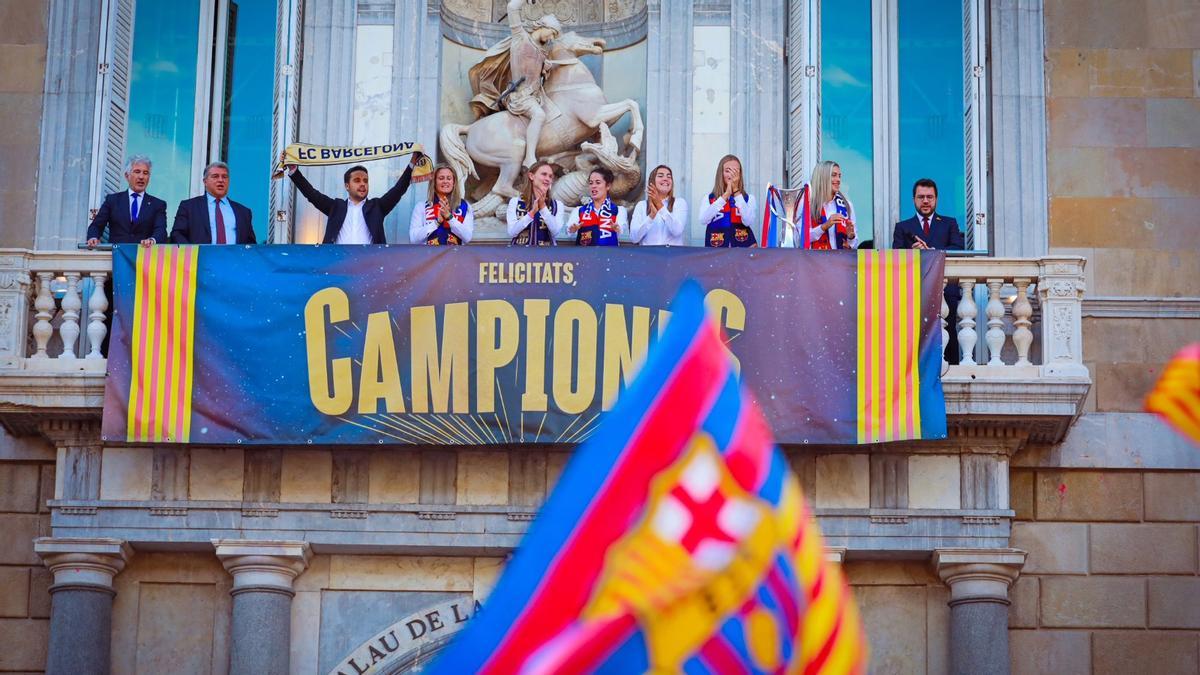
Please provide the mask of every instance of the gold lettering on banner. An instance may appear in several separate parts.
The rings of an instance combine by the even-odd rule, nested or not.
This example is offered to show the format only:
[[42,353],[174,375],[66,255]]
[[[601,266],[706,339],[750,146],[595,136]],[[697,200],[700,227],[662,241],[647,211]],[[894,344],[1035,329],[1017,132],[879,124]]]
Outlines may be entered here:
[[595,395],[598,330],[598,320],[595,310],[585,301],[573,299],[562,303],[555,315],[552,378],[552,389],[556,405],[566,414],[579,414],[591,406]]
[[521,409],[527,412],[547,412],[549,407],[545,381],[546,339],[547,326],[550,310],[550,301],[545,299],[528,299],[523,302],[526,322],[525,379],[525,389],[521,399]]
[[363,350],[362,373],[360,380],[358,410],[359,414],[374,414],[378,412],[378,401],[384,399],[386,413],[401,413],[405,411],[403,389],[402,391],[395,344],[388,312],[377,312],[369,314]]
[[[671,316],[670,310],[616,303],[597,305],[578,297],[560,301],[533,297],[517,300],[492,299],[408,307],[408,324],[398,323],[388,311],[373,312],[353,321],[349,295],[338,287],[317,290],[307,301],[303,310],[310,400],[315,409],[326,416],[342,416],[355,406],[357,414],[404,413],[442,415],[553,413],[577,415],[589,410],[610,410],[641,367],[653,340],[660,338]],[[524,277],[528,283],[566,283],[574,280],[571,264],[546,262],[519,269],[506,264],[482,263],[479,268],[480,279],[493,284]],[[727,334],[726,349],[747,327],[747,311],[742,299],[725,289],[712,289],[704,301]],[[407,355],[405,371],[399,365]]]
[[610,410],[615,403],[619,390],[631,382],[634,374],[640,367],[648,351],[650,328],[650,311],[648,307],[633,306],[633,330],[631,338],[626,322],[625,306],[609,302],[605,309],[605,328],[602,385],[602,410]]
[[517,353],[519,342],[519,319],[515,309],[509,302],[501,300],[485,300],[477,302],[477,354],[476,413],[495,413],[496,370],[510,363]]
[[[334,286],[319,291],[310,298],[305,307],[305,325],[310,398],[315,408],[325,415],[342,415],[349,409],[353,399],[351,358],[328,359],[326,326],[349,320],[349,299],[344,291]],[[325,316],[328,309],[328,324]]]
[[445,306],[441,339],[438,339],[435,308],[431,306],[413,307],[410,311],[411,335],[411,375],[412,409],[414,413],[426,413],[430,411],[430,397],[432,389],[432,405],[434,413],[448,413],[453,399],[453,413],[469,413],[469,316],[467,303],[454,303]]

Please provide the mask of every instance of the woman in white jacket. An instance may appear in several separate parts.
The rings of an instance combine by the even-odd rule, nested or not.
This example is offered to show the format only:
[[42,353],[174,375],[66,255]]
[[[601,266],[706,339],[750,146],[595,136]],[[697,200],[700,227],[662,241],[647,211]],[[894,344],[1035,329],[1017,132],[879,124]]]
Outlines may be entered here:
[[448,165],[442,164],[435,168],[433,179],[430,183],[428,199],[414,206],[410,222],[410,242],[414,244],[439,245],[459,245],[469,243],[473,235],[474,217],[471,206],[461,195],[456,174]]
[[635,207],[632,218],[631,237],[633,241],[642,245],[663,245],[682,246],[688,221],[688,205],[684,199],[675,197],[674,190],[673,172],[667,165],[659,165],[650,172],[650,178],[647,185],[647,199],[639,202]]
[[756,200],[745,190],[741,162],[735,155],[725,155],[718,164],[714,182],[713,192],[709,194],[709,203],[700,213],[700,223],[706,227],[705,247],[752,247],[758,244],[750,224],[756,220]]
[[561,202],[550,197],[550,191],[554,178],[553,168],[548,162],[540,161],[532,166],[526,176],[526,184],[522,196],[511,199],[507,209],[507,231],[511,239],[510,244],[516,246],[550,246],[557,245],[555,239],[563,227],[567,215]]

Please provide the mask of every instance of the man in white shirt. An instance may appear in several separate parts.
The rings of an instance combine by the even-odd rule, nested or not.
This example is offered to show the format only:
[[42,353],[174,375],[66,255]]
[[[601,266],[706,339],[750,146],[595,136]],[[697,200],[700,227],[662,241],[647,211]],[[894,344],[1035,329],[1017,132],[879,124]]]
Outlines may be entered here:
[[321,193],[292,164],[286,167],[288,175],[297,188],[314,207],[327,216],[327,223],[322,243],[353,244],[385,244],[384,220],[403,197],[410,185],[413,169],[422,157],[421,153],[413,153],[410,163],[396,183],[380,198],[368,199],[369,187],[369,175],[366,168],[360,165],[353,166],[344,172],[344,182],[347,193],[347,199],[335,199]]

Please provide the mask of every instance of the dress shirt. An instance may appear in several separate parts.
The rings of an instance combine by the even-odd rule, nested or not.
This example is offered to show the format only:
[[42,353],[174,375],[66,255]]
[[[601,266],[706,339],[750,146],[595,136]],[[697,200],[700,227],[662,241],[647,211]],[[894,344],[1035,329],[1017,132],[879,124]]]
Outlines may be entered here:
[[[236,217],[227,196],[220,199],[219,205],[221,209],[225,233],[226,244],[233,244],[237,243],[236,230]],[[219,201],[212,195],[206,192],[206,199],[208,210],[211,241],[215,245],[218,241],[216,226],[216,210]]]
[[372,244],[371,236],[363,215],[363,208],[366,200],[355,202],[348,199],[346,218],[337,238],[336,244]]
[[683,198],[674,198],[673,209],[668,209],[668,201],[664,200],[663,205],[653,218],[648,217],[648,204],[645,199],[636,205],[633,215],[630,236],[632,240],[643,245],[665,245],[680,246],[684,245],[684,234],[688,220],[688,205]]
[[[134,210],[134,194],[138,196],[137,200],[138,216],[140,219],[141,212],[146,206],[146,196],[145,192],[136,192],[131,188],[127,190],[128,196],[130,220],[131,225],[136,224],[137,220],[133,216]],[[157,243],[157,240],[152,236],[147,238]]]

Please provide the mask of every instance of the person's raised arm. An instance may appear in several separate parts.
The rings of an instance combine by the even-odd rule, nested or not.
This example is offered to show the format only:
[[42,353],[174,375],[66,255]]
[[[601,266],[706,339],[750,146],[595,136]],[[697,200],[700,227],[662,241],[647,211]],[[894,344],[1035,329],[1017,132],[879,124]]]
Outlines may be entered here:
[[581,207],[575,207],[577,208],[572,208],[566,224],[566,229],[569,234],[573,234],[577,232],[580,226],[579,212]]
[[513,32],[524,31],[523,22],[520,13],[521,7],[525,4],[525,0],[509,0],[507,7],[507,15],[508,23]]
[[557,211],[557,214],[551,211],[550,206],[543,207],[540,212],[542,219],[546,224],[553,236],[557,237],[564,227],[564,221],[562,217],[564,209],[563,204],[557,200],[552,201]]
[[647,201],[641,201],[635,207],[632,217],[632,222],[630,230],[630,240],[636,243],[640,243],[645,237],[649,231],[652,220],[647,214],[647,210],[649,206]]
[[390,213],[404,196],[411,183],[412,175],[417,157],[415,154],[414,159],[405,169],[401,176],[397,181],[378,201],[380,208],[385,216]]
[[300,192],[317,210],[327,216],[330,214],[335,203],[334,199],[329,197],[318,190],[306,179],[298,169],[293,169],[288,173],[289,177]]

